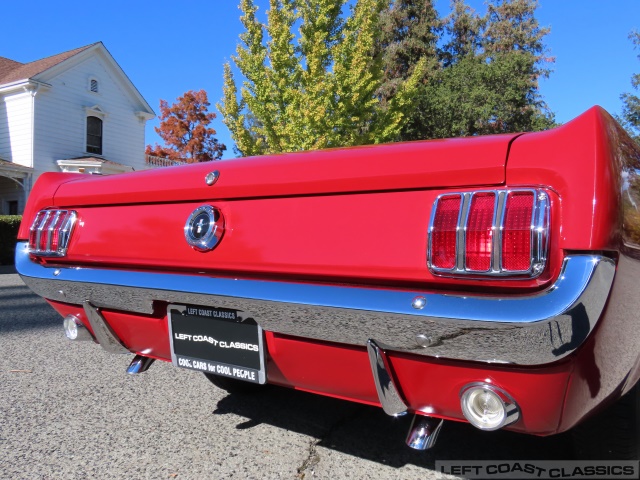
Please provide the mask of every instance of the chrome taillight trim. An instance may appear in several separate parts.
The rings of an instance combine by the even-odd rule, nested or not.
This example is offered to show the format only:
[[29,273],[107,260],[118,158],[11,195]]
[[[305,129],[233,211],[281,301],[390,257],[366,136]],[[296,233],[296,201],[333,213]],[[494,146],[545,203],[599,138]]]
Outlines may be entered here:
[[[508,276],[517,275],[530,278],[535,278],[543,272],[547,261],[549,242],[550,214],[550,205],[549,196],[544,190],[528,188],[476,190],[473,191],[444,193],[438,196],[433,204],[428,231],[427,260],[427,266],[433,274],[445,276]],[[530,192],[533,196],[533,204],[531,220],[530,268],[526,270],[508,270],[503,266],[502,257],[502,239],[505,219],[506,203],[510,193],[521,193]],[[466,234],[470,208],[473,195],[492,193],[495,197],[491,262],[490,270],[483,271],[471,270],[465,265],[466,247]],[[456,242],[456,266],[451,269],[444,269],[434,266],[432,262],[432,240],[435,216],[440,198],[457,195],[462,197],[458,220]]]
[[546,265],[548,255],[549,241],[550,215],[550,203],[548,194],[544,192],[538,191],[533,211],[532,246],[532,270],[535,275],[542,273]]
[[[428,256],[429,268],[439,272],[452,272],[456,270],[461,261],[464,261],[464,251],[460,247],[460,238],[461,232],[460,225],[466,224],[466,215],[463,219],[463,212],[467,212],[467,204],[468,200],[463,193],[451,193],[449,194],[443,194],[438,197],[432,209],[429,226]],[[456,231],[456,244],[455,248],[456,266],[451,269],[438,268],[431,265],[431,244],[432,232],[434,227],[434,223],[438,202],[442,197],[454,197],[457,196],[461,199],[460,203],[461,207],[459,208]]]
[[[30,228],[30,239],[35,231],[35,236],[33,245],[29,244],[29,253],[40,256],[55,257],[62,257],[66,255],[70,238],[77,219],[77,212],[70,210],[49,209],[38,212]],[[54,231],[58,231],[58,243],[57,248],[53,249],[52,244],[51,245]],[[40,248],[43,233],[46,241],[45,248]],[[49,221],[53,216],[53,221]]]

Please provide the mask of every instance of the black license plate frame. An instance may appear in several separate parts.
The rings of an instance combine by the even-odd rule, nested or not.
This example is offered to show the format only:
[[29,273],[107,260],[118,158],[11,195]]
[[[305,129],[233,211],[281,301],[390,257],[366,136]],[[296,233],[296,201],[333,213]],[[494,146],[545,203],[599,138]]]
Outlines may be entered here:
[[262,328],[254,318],[246,312],[226,308],[186,304],[168,304],[167,313],[172,363],[176,366],[258,384],[266,383],[264,338]]

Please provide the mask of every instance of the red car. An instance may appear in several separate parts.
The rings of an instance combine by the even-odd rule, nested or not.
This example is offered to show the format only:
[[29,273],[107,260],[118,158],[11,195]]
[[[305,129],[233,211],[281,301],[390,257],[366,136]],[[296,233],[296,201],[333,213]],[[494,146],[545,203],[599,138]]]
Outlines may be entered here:
[[584,423],[602,431],[585,437],[606,456],[637,456],[640,346],[638,314],[640,310],[640,148],[604,110],[596,106],[565,126],[544,132],[405,143],[268,156],[189,165],[107,177],[49,173],[42,175],[30,196],[19,235],[15,264],[25,283],[64,316],[64,329],[71,340],[91,339],[110,352],[135,354],[128,373],[144,372],[155,359],[203,372],[214,384],[230,390],[258,390],[267,383],[382,407],[390,416],[415,415],[406,443],[417,449],[432,447],[444,420],[469,422],[482,430],[505,429],[542,436],[560,433]]

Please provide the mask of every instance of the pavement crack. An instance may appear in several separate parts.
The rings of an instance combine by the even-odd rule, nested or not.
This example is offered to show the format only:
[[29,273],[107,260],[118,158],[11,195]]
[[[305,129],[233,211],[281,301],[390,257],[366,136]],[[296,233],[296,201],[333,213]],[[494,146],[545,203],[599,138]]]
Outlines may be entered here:
[[317,452],[316,446],[322,440],[317,439],[310,442],[309,445],[306,458],[303,461],[301,466],[297,468],[297,474],[296,478],[303,479],[306,477],[307,473],[314,475],[314,468],[320,461],[320,456]]
[[335,432],[342,428],[346,424],[356,419],[364,413],[365,408],[359,405],[349,409],[349,412],[341,417],[332,424],[320,438],[315,439],[310,442],[307,450],[307,454],[300,467],[297,468],[297,473],[296,478],[301,479],[301,480],[307,478],[307,475],[313,476],[315,473],[315,467],[320,463],[321,459],[320,455],[317,450],[318,445],[329,440]]

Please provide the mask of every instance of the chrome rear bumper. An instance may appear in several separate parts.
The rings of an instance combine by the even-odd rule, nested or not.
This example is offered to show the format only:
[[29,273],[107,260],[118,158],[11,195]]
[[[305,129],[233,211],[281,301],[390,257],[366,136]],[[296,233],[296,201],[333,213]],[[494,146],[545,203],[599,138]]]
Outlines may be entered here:
[[[385,349],[433,357],[495,363],[538,365],[554,362],[573,352],[587,337],[602,314],[614,280],[616,264],[610,258],[596,255],[573,255],[565,258],[559,278],[550,288],[536,294],[495,297],[458,295],[416,291],[220,278],[203,275],[176,274],[70,267],[45,267],[31,261],[24,241],[16,247],[16,267],[23,280],[35,293],[51,300],[80,305],[86,302],[101,308],[148,314],[154,312],[154,302],[186,303],[236,309],[251,313],[265,330],[306,338],[364,346],[373,338]],[[423,297],[421,302],[413,302],[417,297]]]

